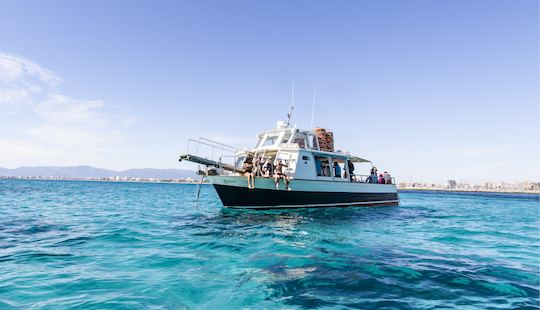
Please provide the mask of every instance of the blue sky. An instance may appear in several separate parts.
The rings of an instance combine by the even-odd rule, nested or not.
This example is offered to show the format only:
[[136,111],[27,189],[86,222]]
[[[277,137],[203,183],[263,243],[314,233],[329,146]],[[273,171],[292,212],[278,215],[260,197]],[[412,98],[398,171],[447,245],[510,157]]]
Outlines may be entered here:
[[291,81],[296,84],[296,110],[292,122],[305,129],[310,125],[312,88],[317,88],[315,125],[333,129],[338,146],[370,159],[381,169],[387,169],[400,180],[443,181],[448,178],[472,181],[538,179],[540,172],[539,45],[538,0],[510,1],[471,1],[122,1],[0,1],[0,167],[89,164],[104,168],[121,169],[141,167],[187,168],[176,161],[188,137],[207,136],[238,146],[253,146],[256,132],[274,127],[277,120],[284,119],[290,105]]

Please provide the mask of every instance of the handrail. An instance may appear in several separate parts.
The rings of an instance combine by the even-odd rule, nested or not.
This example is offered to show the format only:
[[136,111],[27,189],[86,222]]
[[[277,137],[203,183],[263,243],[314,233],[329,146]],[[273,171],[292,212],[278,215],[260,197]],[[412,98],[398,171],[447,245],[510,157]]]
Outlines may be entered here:
[[200,140],[202,140],[215,144],[222,146],[225,149],[227,149],[231,151],[237,151],[241,149],[221,143],[216,141],[201,137],[197,138]]
[[219,161],[218,161],[221,166],[223,164],[222,159],[222,157],[232,157],[233,159],[233,163],[234,171],[232,172],[236,173],[236,167],[237,169],[236,163],[236,159],[239,157],[236,155],[222,155],[219,157]]
[[[234,156],[240,149],[215,141],[201,137],[197,139],[193,139],[191,138],[187,139],[187,145],[186,154],[202,158],[213,161],[216,161],[218,166],[221,167],[224,165],[232,166],[227,163],[222,163],[222,158],[228,156],[230,154]],[[234,160],[233,165],[236,172],[236,160]],[[219,161],[215,160],[219,158]]]
[[190,139],[188,139],[188,150],[189,152],[189,147],[191,142],[198,144],[201,144],[215,148],[217,148],[221,150],[225,150],[230,151],[222,147],[220,149],[218,146],[208,143],[202,142],[198,140]]
[[[365,183],[366,183],[370,175],[363,175],[353,174],[352,176],[354,181],[352,182]],[[395,178],[393,177],[391,177],[392,182],[389,184],[396,184]],[[360,177],[360,180],[357,179],[357,177]],[[380,184],[378,183],[372,183],[375,184]]]

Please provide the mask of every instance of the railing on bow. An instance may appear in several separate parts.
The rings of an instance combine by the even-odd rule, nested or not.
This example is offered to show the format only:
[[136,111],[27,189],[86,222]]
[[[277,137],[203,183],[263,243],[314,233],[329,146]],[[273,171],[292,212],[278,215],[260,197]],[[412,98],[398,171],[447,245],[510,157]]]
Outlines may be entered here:
[[219,142],[204,138],[200,137],[197,140],[193,139],[188,139],[186,151],[187,154],[199,155],[200,156],[211,160],[215,160],[220,158],[227,154],[228,155],[234,154],[241,149],[230,146],[224,144]]
[[[184,160],[189,161],[209,167],[212,166],[216,168],[221,168],[228,171],[236,172],[242,169],[237,169],[236,166],[237,152],[241,151],[239,148],[233,147],[219,142],[200,137],[197,139],[188,139],[186,149],[186,153],[180,156],[180,161]],[[232,159],[232,162],[231,162],[226,159]]]

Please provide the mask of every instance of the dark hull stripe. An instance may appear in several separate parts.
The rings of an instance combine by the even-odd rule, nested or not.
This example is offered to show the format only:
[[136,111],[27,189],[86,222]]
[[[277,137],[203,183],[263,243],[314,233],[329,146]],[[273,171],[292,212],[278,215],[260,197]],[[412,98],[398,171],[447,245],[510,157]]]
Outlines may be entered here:
[[229,186],[217,184],[213,184],[224,206],[228,207],[243,208],[268,208],[319,207],[341,207],[359,205],[365,206],[374,205],[398,205],[398,200],[397,193],[364,193],[342,192],[316,192],[296,191],[257,189],[250,189],[243,187]]
[[255,209],[259,210],[276,209],[283,209],[314,208],[342,208],[360,206],[365,207],[388,206],[398,206],[399,202],[396,200],[394,201],[375,202],[361,203],[334,204],[316,205],[289,205],[267,206],[226,206],[226,208],[239,209]]

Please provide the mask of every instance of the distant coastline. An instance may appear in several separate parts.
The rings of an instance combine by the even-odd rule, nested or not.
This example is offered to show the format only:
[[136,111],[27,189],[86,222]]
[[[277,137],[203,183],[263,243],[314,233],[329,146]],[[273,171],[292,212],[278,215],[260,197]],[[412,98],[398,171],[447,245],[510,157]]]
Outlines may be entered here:
[[398,188],[399,192],[416,191],[442,192],[453,192],[476,193],[486,193],[509,194],[529,194],[540,195],[540,191],[534,191],[512,190],[508,190],[486,189],[453,189],[431,188]]
[[[136,178],[120,178],[116,177],[102,178],[81,178],[59,177],[46,177],[30,176],[24,177],[0,176],[0,180],[4,179],[5,180],[9,179],[14,180],[30,180],[53,181],[83,181],[104,182],[127,183],[164,183],[187,184],[198,184],[202,181],[191,178],[181,179]],[[441,188],[419,187],[398,187],[399,192],[415,191],[446,192],[482,193],[514,194],[529,194],[540,195],[540,190],[533,190],[527,191],[515,189],[455,189]],[[207,181],[203,181],[202,184],[207,184]]]
[[45,166],[23,167],[12,169],[4,168],[0,167],[0,176],[4,177],[23,178],[37,177],[38,178],[57,178],[76,179],[127,180],[131,181],[144,179],[151,181],[155,179],[164,180],[198,179],[197,173],[193,170],[175,169],[136,168],[121,171],[106,169],[85,165],[77,166]]
[[[79,178],[57,177],[20,177],[4,176],[0,176],[0,180],[25,180],[48,181],[80,181],[103,182],[128,183],[163,183],[186,184],[196,184],[200,183],[200,180],[190,179],[192,178],[182,179],[166,179],[144,178]],[[202,183],[207,183],[206,181]]]
[[484,182],[479,183],[459,182],[449,179],[445,184],[437,183],[404,182],[398,183],[398,188],[400,191],[413,190],[463,192],[510,193],[540,194],[540,182],[526,180],[518,182],[510,181]]

